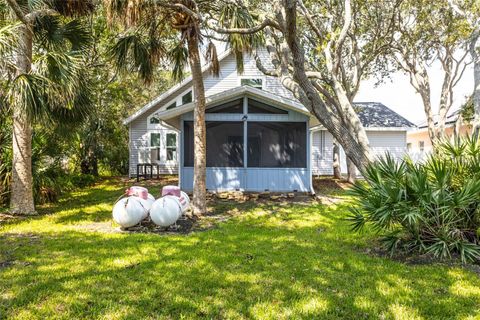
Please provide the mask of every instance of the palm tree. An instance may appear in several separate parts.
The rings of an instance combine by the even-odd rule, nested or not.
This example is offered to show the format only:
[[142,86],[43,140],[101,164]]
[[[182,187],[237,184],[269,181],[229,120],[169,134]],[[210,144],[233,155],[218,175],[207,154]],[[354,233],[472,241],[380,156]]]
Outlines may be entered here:
[[82,70],[83,56],[90,42],[89,33],[75,17],[89,13],[94,8],[91,1],[60,0],[0,0],[0,14],[5,17],[0,25],[0,70],[6,90],[5,97],[0,97],[11,110],[13,126],[12,134],[13,148],[12,178],[10,204],[11,212],[15,214],[34,214],[35,210],[32,187],[32,125],[34,121],[48,122],[53,121],[72,122],[85,115],[89,106],[86,88],[87,83],[84,70]]
[[[127,0],[105,0],[106,9],[111,23],[118,22],[125,28],[112,50],[112,54],[119,68],[133,72],[138,72],[146,82],[150,82],[158,64],[167,61],[173,64],[173,76],[177,81],[182,78],[187,62],[190,68],[195,96],[194,123],[194,174],[193,211],[196,216],[206,213],[206,152],[205,93],[201,67],[201,51],[205,48],[207,60],[211,63],[211,72],[218,76],[219,68],[216,48],[212,40],[214,39],[227,42],[236,55],[238,70],[243,70],[243,52],[250,52],[262,42],[262,36],[255,32],[261,28],[254,28],[255,22],[246,7],[233,2],[184,0],[171,1],[159,0],[149,0],[138,2]],[[219,38],[219,32],[227,36]]]

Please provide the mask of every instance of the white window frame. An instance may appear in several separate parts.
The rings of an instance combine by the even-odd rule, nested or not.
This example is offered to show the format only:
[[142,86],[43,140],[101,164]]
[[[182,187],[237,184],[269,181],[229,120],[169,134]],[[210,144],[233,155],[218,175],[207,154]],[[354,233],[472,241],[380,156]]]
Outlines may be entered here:
[[[155,159],[155,160],[150,159],[151,163],[166,164],[174,164],[178,162],[179,156],[179,135],[176,131],[162,128],[164,129],[156,129],[147,131],[147,145],[148,146],[144,147],[145,151],[152,152],[153,149],[160,148],[160,160]],[[167,134],[175,134],[176,138],[176,151],[175,160],[167,160]],[[153,147],[151,138],[153,133],[160,134],[160,146],[158,147]]]
[[[179,155],[178,152],[179,147],[178,145],[179,135],[177,132],[168,130],[170,131],[165,131],[165,161],[168,163],[174,163],[178,162]],[[175,159],[172,160],[168,160],[168,151],[169,147],[167,144],[167,136],[170,134],[174,134],[175,136]]]
[[[156,149],[158,148],[160,153],[159,155],[160,159],[154,159],[156,160],[151,159],[149,160],[153,163],[161,163],[162,142],[163,138],[162,135],[162,130],[149,130],[148,133],[148,142],[147,151],[148,149],[151,155],[152,150]],[[153,147],[152,144],[152,134],[159,134],[160,136],[160,146],[156,147]]]
[[251,76],[241,75],[243,76],[238,76],[238,86],[242,86],[241,82],[242,82],[243,79],[261,79],[262,81],[262,89],[260,90],[265,90],[266,86],[266,77],[264,76]]
[[420,152],[424,152],[425,148],[425,143],[424,141],[420,141],[418,142],[419,150]]

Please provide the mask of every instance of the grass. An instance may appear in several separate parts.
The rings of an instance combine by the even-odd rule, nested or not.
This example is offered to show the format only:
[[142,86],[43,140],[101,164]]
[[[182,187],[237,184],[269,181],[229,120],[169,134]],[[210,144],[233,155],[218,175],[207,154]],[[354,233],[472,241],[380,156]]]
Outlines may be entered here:
[[73,193],[56,204],[41,208],[41,217],[3,223],[0,232],[0,318],[25,319],[190,319],[195,318],[226,319],[480,319],[480,277],[460,267],[437,264],[409,265],[386,258],[365,254],[366,249],[372,246],[376,235],[368,232],[361,234],[351,233],[345,220],[347,205],[345,201],[336,205],[263,203],[259,205],[224,203],[215,206],[215,211],[238,210],[240,214],[210,230],[183,235],[133,234],[104,232],[101,226],[110,226],[111,205],[126,186],[118,180],[107,180],[93,187]]

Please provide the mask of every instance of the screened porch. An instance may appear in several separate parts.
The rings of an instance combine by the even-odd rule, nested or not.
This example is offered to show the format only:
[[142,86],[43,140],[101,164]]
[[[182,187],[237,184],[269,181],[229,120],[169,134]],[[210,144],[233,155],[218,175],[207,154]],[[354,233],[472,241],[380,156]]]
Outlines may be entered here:
[[[247,96],[208,107],[206,112],[207,142],[207,189],[212,190],[282,191],[297,191],[308,192],[310,188],[309,163],[309,148],[308,117],[295,111],[286,109],[271,103]],[[189,190],[193,188],[194,139],[193,130],[193,113],[182,114],[181,173],[180,181],[183,188]]]

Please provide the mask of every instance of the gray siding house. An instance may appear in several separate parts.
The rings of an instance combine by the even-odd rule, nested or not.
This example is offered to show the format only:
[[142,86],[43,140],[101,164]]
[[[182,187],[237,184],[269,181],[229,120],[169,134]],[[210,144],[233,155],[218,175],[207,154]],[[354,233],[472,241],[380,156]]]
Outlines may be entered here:
[[[332,175],[333,138],[308,111],[304,106],[294,99],[291,93],[283,87],[277,78],[265,76],[257,68],[253,58],[245,55],[244,74],[238,74],[234,55],[227,52],[220,57],[220,77],[214,77],[204,68],[207,105],[206,117],[207,127],[207,189],[214,191],[229,190],[264,191],[292,191],[309,192],[312,188],[312,175]],[[193,120],[194,96],[191,77],[182,82],[156,98],[123,122],[129,126],[130,177],[136,176],[138,163],[152,163],[158,166],[160,173],[179,174],[180,188],[189,191],[193,189]],[[356,103],[360,118],[366,129],[373,150],[378,156],[388,152],[400,158],[406,153],[406,132],[413,124],[380,103]],[[342,171],[346,171],[345,156],[342,151]]]

